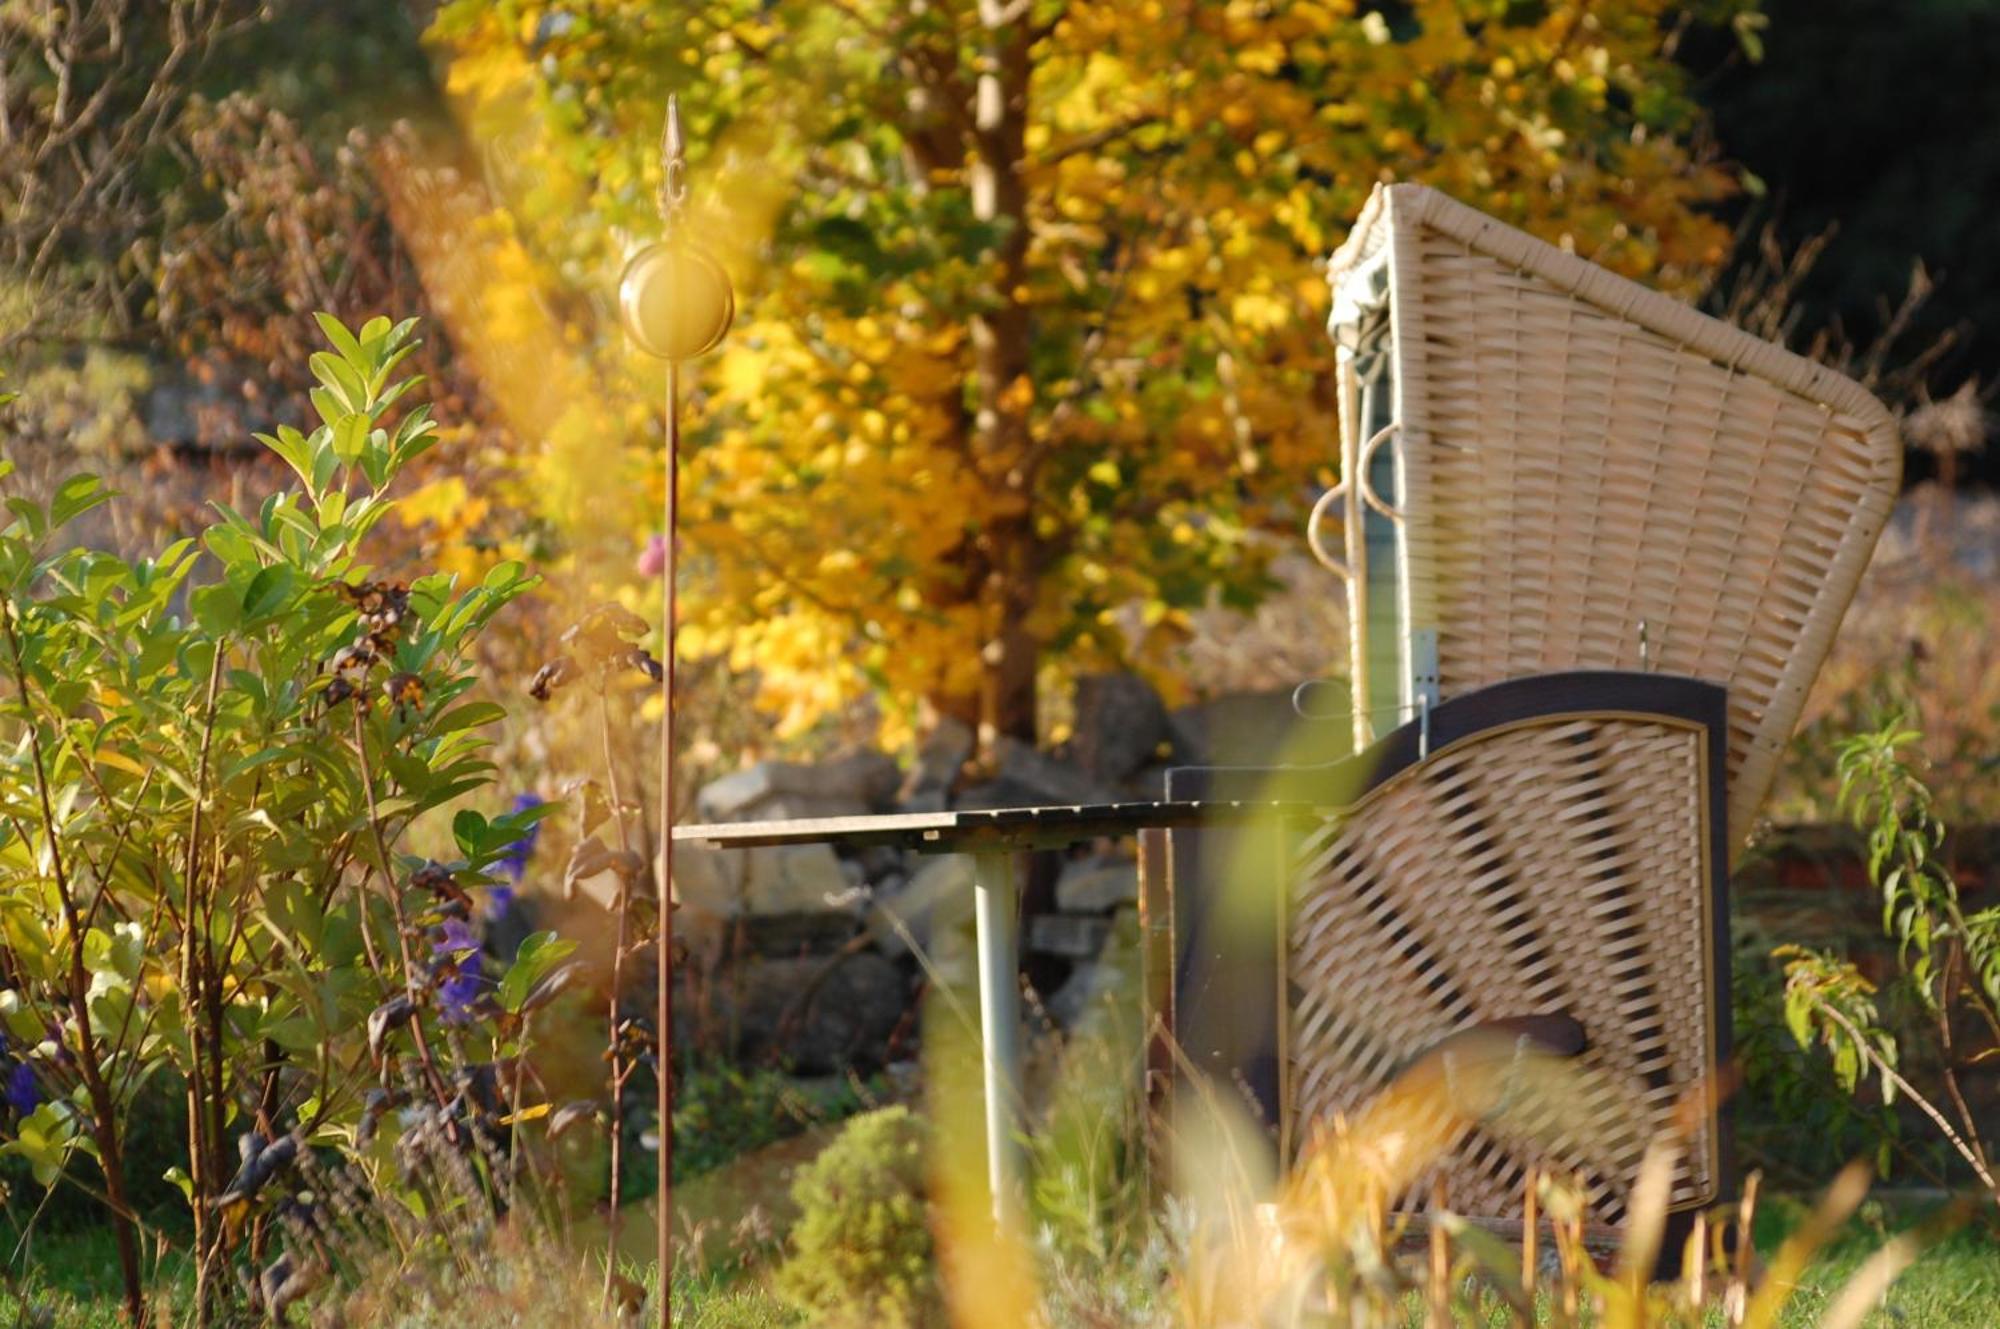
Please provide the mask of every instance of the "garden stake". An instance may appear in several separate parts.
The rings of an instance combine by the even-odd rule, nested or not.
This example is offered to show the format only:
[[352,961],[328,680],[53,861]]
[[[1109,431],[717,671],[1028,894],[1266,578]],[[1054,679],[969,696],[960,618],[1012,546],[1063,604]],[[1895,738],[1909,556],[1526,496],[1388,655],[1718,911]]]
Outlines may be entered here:
[[669,95],[661,149],[662,182],[659,199],[664,237],[632,257],[620,280],[620,311],[628,334],[642,351],[666,361],[666,451],[663,508],[663,582],[660,836],[659,941],[656,1026],[658,1172],[659,1176],[657,1246],[660,1325],[670,1329],[673,1256],[671,1185],[672,1144],[671,1017],[672,908],[674,792],[673,721],[676,668],[677,502],[681,363],[715,348],[733,320],[734,300],[727,274],[709,252],[685,242],[677,228],[686,204],[684,145],[676,97]]

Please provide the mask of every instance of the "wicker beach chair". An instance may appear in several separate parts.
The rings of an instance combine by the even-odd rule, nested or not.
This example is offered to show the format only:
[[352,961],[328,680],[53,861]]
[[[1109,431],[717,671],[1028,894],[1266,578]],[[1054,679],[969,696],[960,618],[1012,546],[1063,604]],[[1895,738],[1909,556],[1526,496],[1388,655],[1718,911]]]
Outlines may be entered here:
[[1330,330],[1341,350],[1342,485],[1321,499],[1307,533],[1314,550],[1350,587],[1357,746],[1428,705],[1498,681],[1574,669],[1650,670],[1712,680],[1729,690],[1729,842],[1740,847],[1898,490],[1901,452],[1888,412],[1854,382],[1513,229],[1424,187],[1379,187],[1329,268],[1335,298]]
[[[1616,1233],[1646,1149],[1690,1102],[1697,1118],[1672,1184],[1671,1210],[1684,1215],[1718,1201],[1731,1185],[1727,1116],[1700,1098],[1728,1057],[1727,853],[1722,837],[1726,703],[1722,689],[1695,680],[1626,673],[1573,673],[1515,681],[1459,695],[1353,758],[1318,766],[1178,769],[1169,775],[1170,798],[1267,798],[1292,807],[1341,805],[1263,830],[1170,832],[1154,840],[1144,909],[1154,950],[1149,992],[1163,1035],[1155,1047],[1155,1083],[1168,1093],[1163,1140],[1220,1100],[1236,1100],[1265,1124],[1281,1172],[1307,1164],[1325,1127],[1354,1117],[1428,1056],[1441,1065],[1432,1161],[1412,1176],[1396,1207],[1421,1214],[1440,1179],[1452,1211],[1502,1230],[1518,1224],[1530,1168],[1582,1178],[1593,1236]],[[1519,1085],[1476,1090],[1453,1078],[1453,1045],[1482,1030],[1538,1057]],[[1461,1071],[1481,1054],[1462,1046]]]

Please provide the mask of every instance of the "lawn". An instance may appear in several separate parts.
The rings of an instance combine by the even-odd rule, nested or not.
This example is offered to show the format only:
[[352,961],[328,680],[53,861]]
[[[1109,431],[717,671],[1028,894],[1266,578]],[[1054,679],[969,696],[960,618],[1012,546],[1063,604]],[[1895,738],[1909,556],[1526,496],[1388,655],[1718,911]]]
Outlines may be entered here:
[[[38,1237],[24,1277],[0,1293],[0,1326],[35,1325],[50,1329],[110,1329],[120,1325],[115,1254],[107,1229],[90,1229]],[[1972,1329],[2000,1325],[2000,1245],[1987,1230],[1966,1230],[1950,1235],[1923,1255],[1893,1286],[1883,1307],[1864,1322],[1871,1329]],[[1789,1329],[1806,1329],[1816,1323],[1845,1281],[1872,1251],[1902,1226],[1922,1220],[1922,1212],[1888,1214],[1871,1204],[1809,1270],[1780,1322]],[[762,1289],[754,1279],[715,1278],[685,1282],[676,1319],[694,1329],[788,1329],[806,1321]],[[1767,1203],[1757,1227],[1758,1247],[1767,1257],[1799,1219],[1804,1206],[1781,1198]],[[180,1284],[184,1274],[170,1250],[161,1268],[166,1279]],[[10,1252],[19,1234],[6,1232]],[[706,1206],[717,1196],[693,1197]],[[651,1226],[635,1220],[634,1230]]]

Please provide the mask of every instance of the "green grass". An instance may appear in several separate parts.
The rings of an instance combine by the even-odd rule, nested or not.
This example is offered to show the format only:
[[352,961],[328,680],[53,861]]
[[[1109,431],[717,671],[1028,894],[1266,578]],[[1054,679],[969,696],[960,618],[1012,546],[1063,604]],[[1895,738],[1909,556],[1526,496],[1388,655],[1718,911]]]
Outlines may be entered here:
[[[2000,1246],[1990,1229],[1967,1229],[1951,1234],[1923,1254],[1890,1288],[1884,1306],[1864,1321],[1872,1329],[1987,1329],[2000,1324]],[[1905,1215],[1883,1227],[1861,1221],[1854,1224],[1808,1268],[1781,1321],[1784,1326],[1810,1327],[1823,1314],[1840,1288],[1870,1254],[1911,1220]],[[1770,1250],[1775,1243],[1767,1244],[1760,1232],[1759,1249]]]
[[[116,1251],[107,1228],[38,1234],[0,1292],[0,1329],[39,1322],[53,1329],[111,1329],[122,1324]],[[2000,1244],[1986,1227],[1956,1231],[1928,1250],[1891,1288],[1884,1307],[1866,1321],[1870,1329],[1975,1329],[2000,1325]],[[1860,1264],[1893,1234],[1923,1220],[1923,1213],[1888,1215],[1871,1206],[1810,1266],[1780,1323],[1793,1329],[1809,1329]],[[806,1319],[752,1280],[718,1276],[683,1281],[676,1295],[676,1322],[692,1329],[801,1329]],[[1804,1207],[1795,1201],[1771,1200],[1760,1213],[1756,1241],[1767,1257],[1797,1222]],[[169,1249],[150,1285],[186,1291],[186,1269]],[[1,1255],[13,1255],[18,1235],[0,1223]],[[24,1304],[54,1317],[40,1321],[22,1315]]]
[[[0,1221],[0,1257],[7,1258],[8,1285],[0,1290],[0,1324],[9,1327],[37,1323],[32,1313],[37,1310],[53,1316],[52,1329],[108,1329],[125,1324],[122,1314],[122,1275],[112,1230],[105,1226],[37,1233],[21,1248],[19,1230]],[[191,1287],[191,1274],[180,1254],[169,1248],[162,1257],[148,1259],[148,1296],[163,1288],[176,1295]]]

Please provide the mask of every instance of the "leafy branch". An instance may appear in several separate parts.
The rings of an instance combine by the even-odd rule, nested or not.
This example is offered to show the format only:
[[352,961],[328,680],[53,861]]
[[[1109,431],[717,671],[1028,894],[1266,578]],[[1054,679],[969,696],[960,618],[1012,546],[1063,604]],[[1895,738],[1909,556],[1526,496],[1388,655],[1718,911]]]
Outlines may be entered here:
[[1895,943],[1905,985],[1933,1023],[1940,1051],[1940,1081],[1956,1123],[1901,1072],[1901,1048],[1881,1020],[1874,987],[1854,965],[1802,947],[1784,946],[1773,953],[1785,966],[1785,1020],[1801,1046],[1823,1045],[1831,1055],[1836,1080],[1852,1094],[1867,1070],[1879,1075],[1885,1102],[1902,1093],[1925,1114],[1998,1202],[2000,1194],[1978,1122],[1961,1090],[1954,1018],[1974,1018],[2000,1044],[2000,908],[1966,914],[1950,866],[1939,858],[1947,837],[1931,790],[1903,754],[1922,737],[1899,717],[1838,747],[1839,805],[1866,838],[1869,875],[1882,900],[1882,932]]

